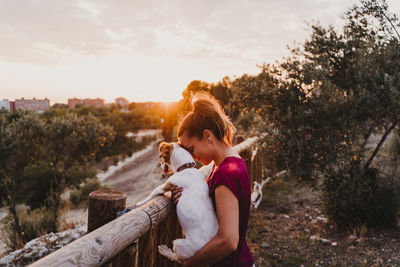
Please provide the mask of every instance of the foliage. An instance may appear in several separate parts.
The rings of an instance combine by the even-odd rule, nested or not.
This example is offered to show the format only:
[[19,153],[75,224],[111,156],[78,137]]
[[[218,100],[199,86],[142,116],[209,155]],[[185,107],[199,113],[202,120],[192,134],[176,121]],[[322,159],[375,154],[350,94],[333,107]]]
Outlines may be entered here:
[[61,201],[60,197],[68,183],[67,178],[68,172],[73,168],[83,165],[89,166],[90,161],[94,160],[96,155],[100,150],[104,146],[112,140],[114,134],[113,129],[109,126],[104,126],[91,114],[79,117],[75,114],[68,114],[64,117],[54,117],[47,126],[45,138],[46,142],[46,153],[45,158],[51,167],[53,173],[51,183],[48,199],[50,208],[52,208],[54,220],[53,231],[57,230],[58,213]]
[[9,112],[3,109],[0,113],[0,189],[2,201],[9,208],[13,218],[14,228],[16,232],[14,243],[21,244],[22,232],[15,206],[17,201],[24,201],[34,210],[43,206],[52,211],[53,219],[52,227],[46,230],[57,231],[58,213],[61,201],[60,196],[67,187],[76,187],[86,178],[95,177],[97,171],[92,168],[95,161],[100,161],[105,157],[116,155],[128,156],[154,139],[146,137],[141,142],[137,142],[134,138],[128,137],[127,133],[133,133],[142,128],[155,128],[160,127],[160,118],[165,115],[166,105],[161,103],[137,103],[128,110],[116,105],[98,108],[90,107],[80,107],[72,110],[63,105],[55,105],[42,114],[32,111],[18,110],[14,112]]
[[198,92],[205,92],[209,93],[210,91],[210,84],[206,82],[198,80],[193,80],[182,93],[183,99],[181,102],[181,108],[184,113],[187,113],[191,108],[191,102],[192,96]]
[[22,177],[18,192],[19,194],[26,195],[26,205],[29,205],[32,210],[41,207],[46,204],[51,185],[51,181],[53,174],[51,167],[47,162],[41,161],[37,161],[32,164],[25,167],[23,176]]
[[[381,142],[385,142],[387,135],[399,124],[400,98],[400,67],[399,63],[400,49],[399,41],[389,34],[390,30],[382,16],[387,13],[386,6],[374,1],[365,1],[364,6],[351,8],[345,15],[346,24],[341,32],[331,27],[325,28],[319,25],[312,25],[311,39],[306,41],[303,48],[299,47],[292,50],[293,56],[285,59],[277,66],[265,65],[261,66],[261,73],[255,76],[244,75],[233,82],[233,98],[230,104],[233,113],[240,113],[239,120],[248,130],[249,117],[257,121],[259,131],[266,134],[264,141],[269,152],[274,154],[291,170],[293,175],[306,180],[313,180],[315,171],[321,171],[337,162],[340,150],[349,145],[354,157],[369,159],[365,163],[368,169],[380,147],[380,142],[372,155],[365,155],[365,144],[372,133],[383,133]],[[392,21],[396,21],[395,17],[388,14]]]
[[10,213],[13,217],[13,225],[15,232],[13,243],[20,244],[23,234],[16,210],[16,194],[17,188],[23,174],[24,168],[33,162],[41,154],[42,150],[41,144],[44,131],[44,122],[36,112],[32,112],[20,110],[12,113],[5,111],[3,108],[0,112],[0,183],[6,192],[5,201]]
[[378,176],[378,170],[374,168],[364,169],[362,165],[361,161],[357,160],[333,169],[326,173],[323,183],[324,190],[322,196],[324,210],[331,220],[341,229],[350,229],[362,225],[369,227],[393,227],[397,225],[396,215],[399,208],[399,200],[393,184],[387,183],[387,179]]
[[208,83],[203,81],[197,80],[191,81],[182,94],[183,98],[180,103],[180,112],[184,114],[188,112],[191,108],[191,104],[192,96],[199,92],[205,92],[210,94],[218,100],[222,106],[229,109],[224,110],[228,113],[227,114],[231,116],[230,111],[231,111],[228,107],[228,105],[232,96],[230,88],[231,88],[232,80],[228,77],[224,77],[221,81],[215,84],[213,83]]
[[[32,164],[27,166],[24,170],[24,173],[20,185],[17,190],[17,198],[25,197],[26,201],[25,204],[29,206],[31,210],[33,210],[42,207],[50,208],[48,200],[53,178],[53,172],[51,167],[48,162],[41,161],[37,161]],[[66,173],[66,182],[65,187],[73,187],[77,186],[81,183],[88,177],[95,177],[98,172],[94,169],[83,165],[76,168],[70,168]]]
[[[394,207],[389,200],[381,198],[386,189],[389,196],[396,187],[392,183],[382,187],[377,179],[371,178],[370,174],[375,158],[389,134],[399,126],[400,102],[400,42],[392,33],[392,29],[388,21],[396,23],[398,18],[388,13],[386,2],[370,0],[349,10],[345,14],[345,23],[341,31],[331,26],[325,28],[318,24],[311,26],[311,37],[302,46],[292,49],[292,56],[284,59],[277,65],[264,64],[259,74],[254,76],[244,75],[232,82],[231,90],[232,98],[229,104],[231,114],[238,114],[237,121],[243,128],[256,135],[263,134],[262,146],[264,150],[275,158],[267,168],[273,169],[275,164],[287,169],[300,181],[309,181],[317,185],[318,177],[325,176],[341,182],[335,187],[325,186],[326,193],[340,196],[343,189],[343,200],[357,195],[357,201],[350,202],[355,205],[370,202],[379,207],[386,201],[389,206]],[[369,186],[377,189],[367,196],[374,199],[368,199],[366,194],[356,195],[365,190],[365,185],[355,181],[366,175],[369,179]],[[365,148],[371,134],[382,136],[371,152]],[[364,220],[367,224],[376,225],[369,216],[374,217],[377,213],[371,209],[370,213],[365,209],[365,216],[357,219]],[[354,167],[352,161],[359,161],[358,172],[348,173]],[[350,219],[336,222],[340,225],[354,224]],[[330,171],[342,165],[344,169],[335,174]],[[331,218],[339,220],[338,216],[329,213],[335,209],[326,209]],[[336,197],[329,197],[324,204],[329,207],[329,201],[336,201]],[[343,205],[342,210],[347,209],[351,215],[351,205]],[[386,215],[392,216],[396,213],[390,208]],[[348,179],[350,187],[343,186]],[[256,129],[249,127],[256,124]]]
[[15,233],[11,238],[14,244],[19,244],[23,241],[27,241],[22,228],[16,209],[17,198],[25,198],[28,203],[34,209],[44,205],[52,211],[52,227],[45,228],[50,231],[57,231],[58,212],[60,205],[60,196],[66,186],[75,181],[67,179],[71,177],[71,169],[81,165],[88,167],[102,147],[113,138],[113,132],[111,126],[104,126],[92,115],[78,117],[74,114],[67,114],[63,116],[53,116],[45,117],[33,111],[18,110],[12,113],[2,110],[0,114],[0,180],[2,189],[6,192],[5,201],[10,213],[14,217],[12,221]]
[[70,193],[70,200],[73,205],[77,206],[84,205],[86,206],[89,198],[89,194],[94,191],[101,190],[108,190],[112,189],[107,186],[102,185],[98,179],[99,178],[93,177],[95,178],[89,178],[85,179],[85,182],[76,189],[73,189]]
[[389,148],[390,146],[390,153],[394,160],[396,160],[396,161],[400,159],[400,129],[398,129],[393,133],[393,137],[392,139]]
[[9,214],[9,217],[4,219],[7,223],[4,226],[4,231],[5,235],[2,235],[1,239],[10,249],[14,250],[20,248],[22,244],[18,242],[22,242],[25,243],[48,232],[48,229],[50,229],[53,223],[52,213],[44,207],[38,209],[32,210],[28,210],[22,209],[18,211],[18,217],[20,221],[22,232],[22,239],[17,238],[15,230],[13,224],[13,219]]
[[161,119],[168,113],[169,107],[173,108],[177,106],[175,103],[171,103],[168,108],[165,103],[146,102],[144,103],[136,103],[132,102],[127,109],[121,107],[121,106],[113,104],[108,106],[96,107],[90,107],[79,105],[73,109],[68,109],[65,107],[60,105],[54,106],[44,113],[44,117],[50,120],[56,117],[62,117],[68,114],[75,114],[79,117],[84,117],[90,114],[98,119],[102,125],[107,126],[107,125],[111,126],[114,132],[114,138],[103,147],[100,152],[96,154],[96,161],[100,161],[105,157],[116,155],[127,155],[136,149],[137,145],[127,134],[136,132],[140,129],[153,129],[162,127]]

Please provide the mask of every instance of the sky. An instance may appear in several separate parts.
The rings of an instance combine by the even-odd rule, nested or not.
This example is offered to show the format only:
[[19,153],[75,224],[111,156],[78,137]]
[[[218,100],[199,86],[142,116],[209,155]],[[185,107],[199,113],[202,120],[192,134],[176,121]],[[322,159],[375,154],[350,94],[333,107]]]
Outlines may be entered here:
[[[293,47],[304,42],[310,34],[309,24],[318,21],[323,25],[341,25],[343,12],[359,0],[167,0],[4,0],[0,0],[0,99],[37,98],[50,98],[50,104],[67,102],[67,98],[103,98],[108,104],[118,97],[124,97],[131,102],[156,101],[177,101],[182,98],[182,92],[193,79],[209,82],[219,82],[224,76],[238,77],[246,73],[251,75],[259,72],[258,64],[273,63],[290,54],[286,46]],[[388,0],[389,10],[400,15],[400,0]]]

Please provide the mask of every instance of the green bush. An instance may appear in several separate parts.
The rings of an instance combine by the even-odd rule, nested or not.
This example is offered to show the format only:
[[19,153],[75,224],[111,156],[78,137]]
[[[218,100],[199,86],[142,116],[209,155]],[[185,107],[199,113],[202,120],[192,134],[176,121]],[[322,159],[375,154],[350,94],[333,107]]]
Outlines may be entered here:
[[95,178],[98,171],[94,168],[89,167],[85,166],[78,166],[80,167],[76,167],[70,168],[67,172],[67,176],[66,181],[69,186],[76,186],[80,184],[86,180],[84,179],[91,178]]
[[26,204],[30,206],[32,210],[38,208],[45,204],[48,197],[48,193],[50,189],[50,186],[53,175],[54,175],[48,163],[41,161],[37,161],[32,164],[27,166],[24,170],[23,180],[23,184],[21,187],[21,191],[26,197]]
[[83,185],[76,189],[73,189],[70,193],[70,202],[75,206],[86,206],[89,196],[90,193],[94,191],[101,190],[107,190],[112,189],[109,187],[101,184],[97,177],[93,177],[95,178],[89,178],[85,179],[85,181]]
[[73,189],[72,191],[71,189],[70,196],[70,201],[74,206],[78,206],[81,201],[81,191],[78,189]]
[[2,221],[6,222],[3,229],[4,233],[1,237],[2,241],[11,249],[14,250],[20,248],[22,244],[48,233],[47,229],[51,229],[54,220],[52,212],[43,207],[34,210],[24,209],[17,212],[19,220],[20,225],[23,233],[22,240],[17,240],[16,234],[14,230],[13,223],[13,217],[10,215]]
[[360,161],[352,161],[352,162],[332,170],[324,177],[323,184],[322,203],[324,211],[333,222],[341,229],[350,229],[362,225],[369,227],[394,227],[397,223],[396,217],[399,206],[398,198],[396,193],[398,185],[389,179],[384,177],[379,177],[378,169],[370,168],[364,171]]

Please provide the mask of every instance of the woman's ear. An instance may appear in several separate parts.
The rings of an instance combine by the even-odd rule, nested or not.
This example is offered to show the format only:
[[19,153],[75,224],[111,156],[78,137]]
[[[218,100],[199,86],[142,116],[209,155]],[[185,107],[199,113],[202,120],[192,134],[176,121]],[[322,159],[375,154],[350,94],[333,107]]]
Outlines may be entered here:
[[208,131],[207,129],[203,131],[203,139],[207,141],[207,142],[211,142],[212,140],[213,133],[209,130]]

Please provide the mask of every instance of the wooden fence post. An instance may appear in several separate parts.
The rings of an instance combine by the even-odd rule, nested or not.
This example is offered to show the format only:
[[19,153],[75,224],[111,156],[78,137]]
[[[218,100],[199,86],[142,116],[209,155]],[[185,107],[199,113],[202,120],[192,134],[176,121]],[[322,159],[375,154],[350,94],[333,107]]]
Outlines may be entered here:
[[[102,226],[115,219],[117,212],[124,210],[126,207],[126,194],[122,192],[111,190],[100,190],[89,193],[89,197],[88,220],[88,233]],[[131,245],[113,257],[110,261],[113,267],[124,266],[134,266],[135,262],[136,251],[136,247],[133,245]]]

